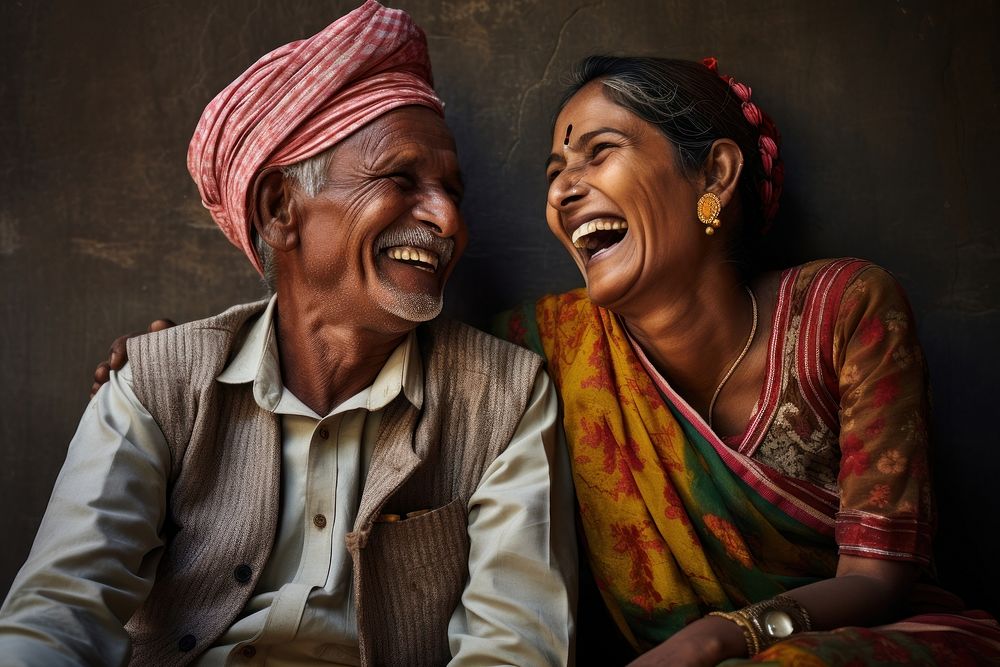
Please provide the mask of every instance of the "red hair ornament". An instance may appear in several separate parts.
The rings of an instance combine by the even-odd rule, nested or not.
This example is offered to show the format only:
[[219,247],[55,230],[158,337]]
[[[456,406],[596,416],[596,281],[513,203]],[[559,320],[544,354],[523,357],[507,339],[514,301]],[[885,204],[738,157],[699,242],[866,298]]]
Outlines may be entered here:
[[751,87],[735,80],[732,76],[718,74],[718,60],[714,57],[707,57],[702,60],[703,65],[727,83],[733,93],[741,102],[741,109],[745,120],[758,131],[758,147],[761,165],[765,178],[760,182],[759,191],[761,202],[761,208],[765,223],[762,231],[766,231],[777,212],[784,179],[784,167],[780,155],[780,134],[772,119],[751,100],[752,92]]

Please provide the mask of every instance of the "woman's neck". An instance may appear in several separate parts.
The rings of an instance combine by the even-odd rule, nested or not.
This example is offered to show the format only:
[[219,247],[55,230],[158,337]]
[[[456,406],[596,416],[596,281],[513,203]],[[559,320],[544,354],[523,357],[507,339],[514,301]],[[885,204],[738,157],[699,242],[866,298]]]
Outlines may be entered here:
[[617,312],[630,332],[656,367],[695,410],[707,419],[710,402],[721,381],[747,343],[753,320],[751,300],[734,270],[724,270],[690,285],[684,292],[675,291],[662,297],[655,303]]

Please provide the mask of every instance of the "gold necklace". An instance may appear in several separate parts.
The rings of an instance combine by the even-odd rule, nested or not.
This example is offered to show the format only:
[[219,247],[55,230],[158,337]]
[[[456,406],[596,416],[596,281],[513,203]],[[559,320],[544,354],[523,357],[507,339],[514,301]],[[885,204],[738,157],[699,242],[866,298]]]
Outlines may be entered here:
[[707,415],[707,421],[710,428],[713,426],[713,411],[718,397],[722,389],[744,358],[748,352],[754,339],[758,324],[758,305],[754,294],[752,290],[749,286],[744,286],[750,298],[752,307],[752,324],[749,336],[742,350],[725,375],[715,390],[710,403]]

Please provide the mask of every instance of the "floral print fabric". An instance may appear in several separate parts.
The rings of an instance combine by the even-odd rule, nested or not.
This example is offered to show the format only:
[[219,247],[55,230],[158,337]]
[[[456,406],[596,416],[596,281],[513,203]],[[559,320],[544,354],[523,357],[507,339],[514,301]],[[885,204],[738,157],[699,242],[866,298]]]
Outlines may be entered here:
[[[509,312],[497,324],[502,336],[544,354],[560,393],[586,552],[605,603],[626,638],[641,652],[711,610],[736,608],[834,574],[839,553],[923,562],[930,554],[931,505],[926,460],[927,397],[923,362],[906,299],[890,274],[865,262],[848,259],[812,263],[783,272],[765,386],[745,434],[724,444],[657,373],[614,315],[590,303],[583,290],[543,298],[535,305]],[[747,664],[801,665],[1000,664],[1000,625],[981,612],[925,614],[877,628],[848,628],[797,635],[749,659],[725,661],[725,667]],[[958,600],[937,608],[957,609]]]
[[839,494],[835,533],[841,553],[878,558],[928,563],[931,554],[932,504],[927,457],[928,394],[925,367],[909,305],[898,283],[884,270],[861,260],[844,259],[815,262],[785,271],[780,285],[769,350],[767,381],[749,426],[735,448],[793,478],[805,480]]
[[[572,464],[580,518],[590,564],[607,605],[625,635],[637,649],[654,645],[712,609],[734,609],[808,582],[834,575],[836,558],[831,517],[826,530],[818,530],[785,513],[748,486],[716,452],[712,444],[664,400],[656,383],[641,363],[617,317],[589,302],[583,290],[544,299],[531,311],[517,311],[508,317],[505,330],[516,342],[541,344],[562,399],[566,439]],[[755,466],[744,456],[741,465]]]

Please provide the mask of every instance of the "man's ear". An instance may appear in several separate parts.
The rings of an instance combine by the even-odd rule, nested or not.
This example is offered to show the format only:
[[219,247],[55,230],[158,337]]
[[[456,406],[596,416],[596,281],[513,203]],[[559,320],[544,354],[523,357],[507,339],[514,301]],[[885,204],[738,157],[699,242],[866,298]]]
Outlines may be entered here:
[[736,194],[743,163],[743,157],[740,149],[736,143],[730,139],[723,138],[715,141],[710,149],[709,154],[704,165],[705,191],[714,192],[719,198],[724,209]]
[[279,169],[273,169],[259,174],[255,188],[255,200],[253,225],[258,236],[271,247],[277,251],[285,251],[293,249],[298,243],[298,220],[294,213],[294,207],[292,187]]

